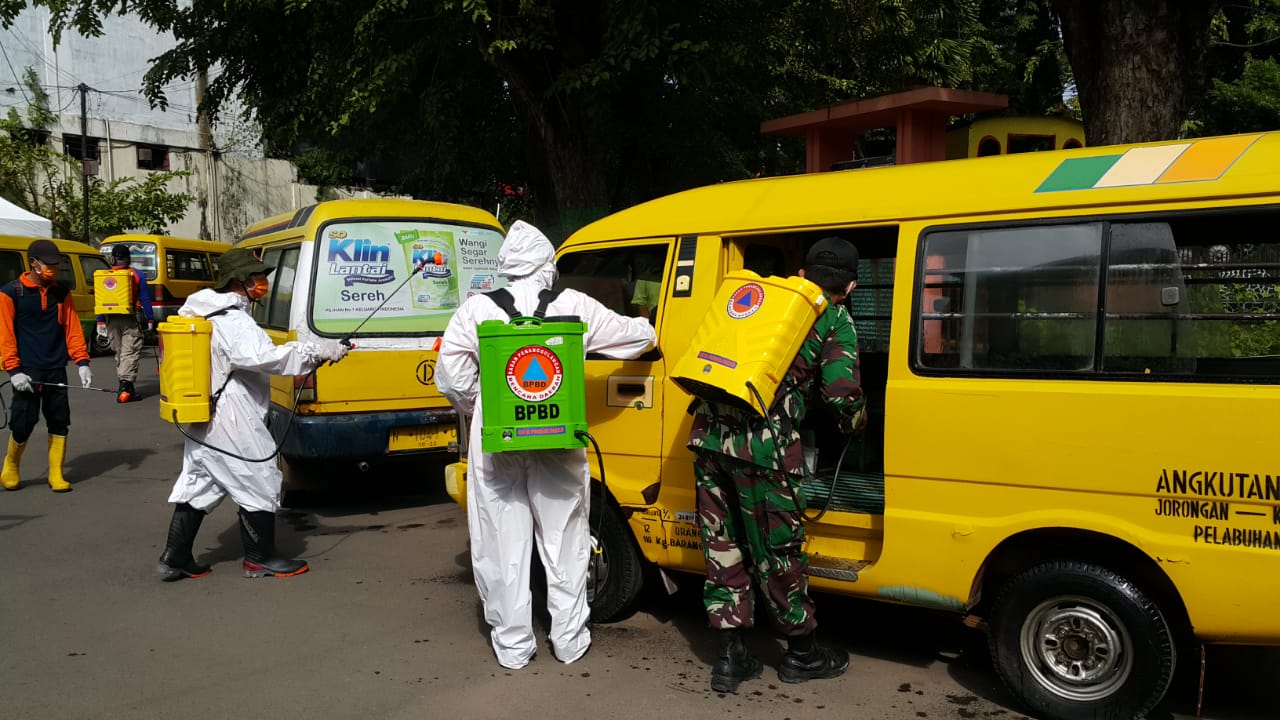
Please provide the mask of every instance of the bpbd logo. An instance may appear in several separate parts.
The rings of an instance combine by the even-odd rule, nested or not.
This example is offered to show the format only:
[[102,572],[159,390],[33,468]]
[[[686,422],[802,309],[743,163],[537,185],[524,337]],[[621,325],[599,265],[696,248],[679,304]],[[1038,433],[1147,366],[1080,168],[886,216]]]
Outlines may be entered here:
[[414,267],[421,266],[422,278],[448,278],[451,274],[449,263],[449,258],[446,253],[439,249],[425,244],[413,244],[411,261]]

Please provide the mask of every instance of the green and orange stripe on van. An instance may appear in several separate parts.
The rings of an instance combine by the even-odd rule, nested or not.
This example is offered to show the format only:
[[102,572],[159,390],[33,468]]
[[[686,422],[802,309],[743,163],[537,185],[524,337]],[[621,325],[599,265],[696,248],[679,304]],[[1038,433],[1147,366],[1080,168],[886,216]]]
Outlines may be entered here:
[[1036,193],[1178,183],[1211,181],[1219,179],[1262,135],[1253,134],[1213,138],[1163,145],[1133,148],[1120,154],[1066,159],[1035,189]]

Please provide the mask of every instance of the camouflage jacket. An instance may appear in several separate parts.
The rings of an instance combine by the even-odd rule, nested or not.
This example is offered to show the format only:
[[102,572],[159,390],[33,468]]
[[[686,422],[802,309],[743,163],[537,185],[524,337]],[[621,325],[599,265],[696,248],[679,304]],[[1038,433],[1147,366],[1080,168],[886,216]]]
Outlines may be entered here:
[[852,320],[843,305],[830,304],[814,323],[781,384],[767,419],[739,409],[703,400],[696,400],[692,408],[695,415],[688,446],[693,449],[711,450],[768,468],[778,468],[777,443],[781,442],[786,472],[797,475],[804,473],[799,428],[811,399],[821,399],[838,419],[842,433],[851,435],[861,431],[865,424],[865,402],[860,383],[856,335]]

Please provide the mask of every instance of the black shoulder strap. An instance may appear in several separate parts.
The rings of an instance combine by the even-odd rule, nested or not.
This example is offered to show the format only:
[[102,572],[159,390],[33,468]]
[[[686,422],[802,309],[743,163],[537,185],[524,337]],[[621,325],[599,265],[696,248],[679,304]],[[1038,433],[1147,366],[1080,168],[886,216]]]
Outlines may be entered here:
[[534,314],[535,318],[544,319],[546,316],[546,311],[550,303],[554,301],[559,295],[562,290],[543,289],[539,294],[539,303]]
[[[514,298],[506,288],[500,288],[486,293],[489,298],[513,320],[521,316],[514,303]],[[560,294],[560,290],[543,289],[538,295],[539,303],[532,316],[541,319],[545,318],[547,308]]]
[[[217,404],[223,392],[231,380],[235,371],[234,369],[228,373],[222,385],[217,391],[212,393],[210,397],[210,412],[211,416],[216,410]],[[229,313],[232,310],[239,309],[232,307],[225,307],[203,316],[206,320]]]
[[513,320],[520,316],[520,315],[514,303],[514,298],[508,290],[504,288],[500,288],[484,294],[488,297]]

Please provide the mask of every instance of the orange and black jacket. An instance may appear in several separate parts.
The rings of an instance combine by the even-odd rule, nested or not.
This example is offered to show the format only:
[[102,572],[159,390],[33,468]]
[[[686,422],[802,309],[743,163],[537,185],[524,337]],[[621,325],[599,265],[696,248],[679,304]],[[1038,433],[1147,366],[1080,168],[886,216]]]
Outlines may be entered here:
[[65,367],[69,359],[79,365],[88,365],[89,357],[78,316],[68,289],[56,281],[46,286],[39,286],[24,273],[16,279],[0,288],[0,365],[11,374],[32,370],[47,370]]

